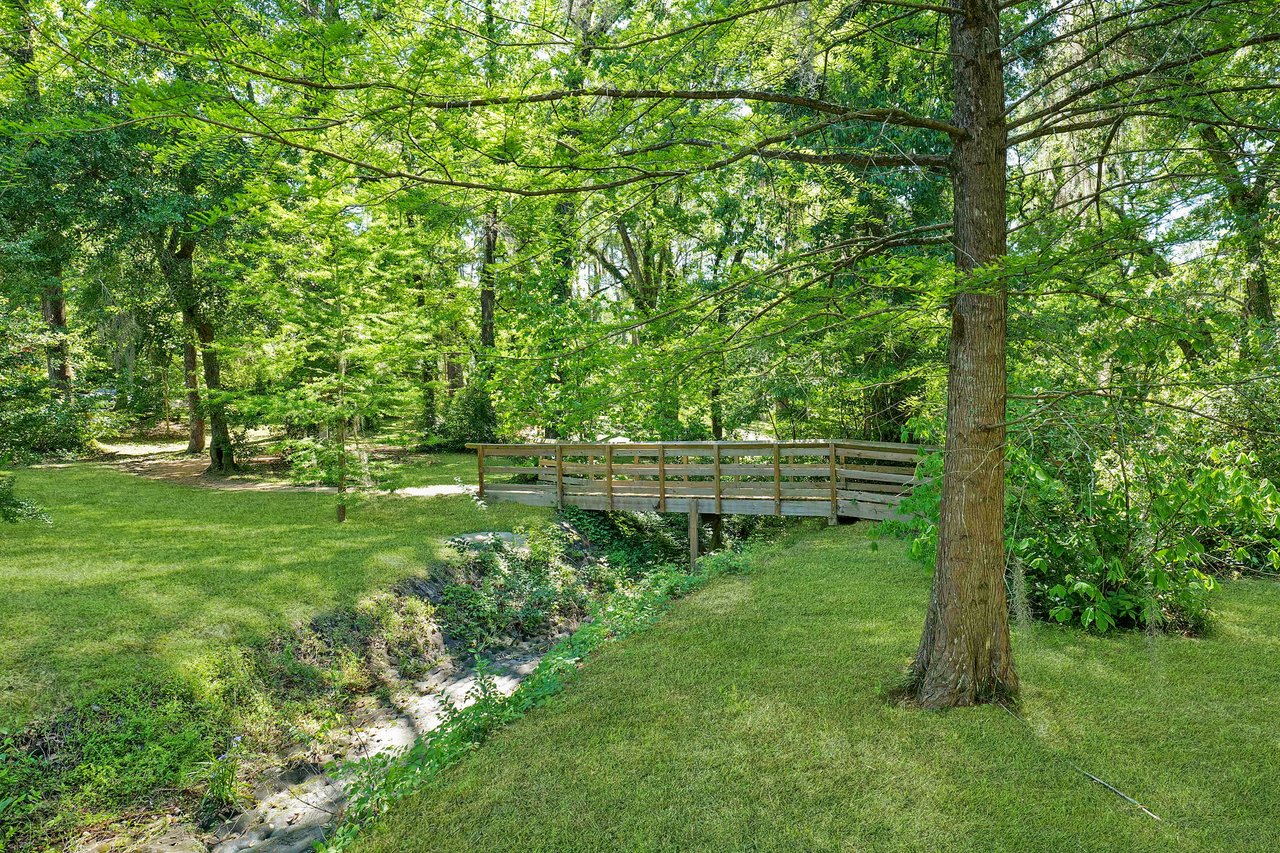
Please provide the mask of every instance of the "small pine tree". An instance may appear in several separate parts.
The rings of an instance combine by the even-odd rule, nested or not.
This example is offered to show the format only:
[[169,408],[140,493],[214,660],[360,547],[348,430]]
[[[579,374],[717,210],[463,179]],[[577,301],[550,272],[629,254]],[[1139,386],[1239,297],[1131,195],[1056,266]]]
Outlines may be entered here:
[[441,430],[445,445],[448,449],[461,450],[468,443],[489,443],[497,440],[497,417],[488,389],[484,383],[473,381],[457,391],[449,404]]

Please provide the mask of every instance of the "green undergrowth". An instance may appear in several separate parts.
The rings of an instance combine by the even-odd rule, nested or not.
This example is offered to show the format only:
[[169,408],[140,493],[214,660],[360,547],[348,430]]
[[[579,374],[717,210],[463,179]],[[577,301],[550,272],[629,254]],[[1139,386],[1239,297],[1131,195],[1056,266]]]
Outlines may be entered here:
[[253,643],[210,651],[188,678],[142,677],[133,682],[94,693],[62,711],[0,735],[0,838],[9,849],[40,849],[58,844],[78,828],[114,822],[131,814],[176,808],[206,826],[233,815],[246,802],[247,781],[288,749],[301,746],[298,761],[321,751],[329,729],[346,724],[345,715],[368,697],[393,688],[400,676],[422,675],[445,655],[432,604],[418,595],[421,583],[405,582],[392,591],[373,595],[350,607],[333,610]]

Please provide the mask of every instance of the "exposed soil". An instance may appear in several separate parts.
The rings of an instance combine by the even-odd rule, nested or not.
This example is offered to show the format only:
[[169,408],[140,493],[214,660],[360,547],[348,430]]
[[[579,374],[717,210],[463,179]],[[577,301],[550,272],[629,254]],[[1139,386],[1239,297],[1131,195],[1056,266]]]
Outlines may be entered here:
[[[232,475],[210,474],[208,459],[203,455],[185,454],[186,443],[158,442],[154,443],[136,443],[102,444],[103,459],[126,473],[185,486],[233,491],[304,492],[337,494],[337,487],[325,485],[302,485],[281,480],[288,465],[282,457],[268,454],[248,456],[241,461],[241,471]],[[469,494],[475,493],[476,487],[449,483],[399,488],[394,494],[415,497],[430,497]],[[390,492],[374,491],[380,495]]]

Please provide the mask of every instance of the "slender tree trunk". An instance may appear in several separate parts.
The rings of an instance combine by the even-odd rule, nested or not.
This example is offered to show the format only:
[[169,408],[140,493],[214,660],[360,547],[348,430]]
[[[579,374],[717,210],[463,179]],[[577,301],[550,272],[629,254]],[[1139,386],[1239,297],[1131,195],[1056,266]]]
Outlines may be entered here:
[[162,408],[165,427],[164,433],[167,438],[171,430],[171,409],[170,386],[170,363],[168,354],[166,352],[161,370],[162,388]]
[[[437,409],[437,390],[436,383],[439,371],[438,356],[433,350],[430,354],[423,354],[418,377],[422,396],[422,414],[420,423],[423,441],[423,446],[436,430],[439,424]],[[416,294],[416,306],[426,315],[426,292],[427,276],[421,272],[415,272],[412,277]],[[414,218],[409,214],[407,221],[410,226],[414,225]]]
[[[574,223],[576,209],[572,201],[566,198],[555,204],[553,220],[554,226],[552,253],[553,272],[554,276],[551,296],[553,304],[562,305],[568,302],[572,295],[572,282],[575,269],[574,243],[576,234]],[[544,439],[559,439],[563,437],[560,419],[563,404],[559,401],[564,392],[565,376],[557,359],[551,363],[550,374],[546,382],[554,389],[547,395],[554,401],[548,411],[548,417],[544,427]]]
[[1277,149],[1273,149],[1263,161],[1256,176],[1251,181],[1247,166],[1240,160],[1242,152],[1226,140],[1216,127],[1205,124],[1199,131],[1207,155],[1217,170],[1218,176],[1227,192],[1227,202],[1232,216],[1234,228],[1244,244],[1246,261],[1245,286],[1242,314],[1244,320],[1271,323],[1275,320],[1264,259],[1265,207],[1274,185],[1270,173]]
[[234,469],[235,463],[224,406],[217,396],[222,390],[219,356],[215,347],[213,326],[207,319],[201,318],[197,325],[206,390],[209,396],[208,405],[209,423],[211,434],[209,449],[211,469],[216,472],[227,472]]
[[345,380],[346,374],[346,353],[339,355],[338,417],[336,427],[339,454],[338,463],[338,495],[335,511],[335,518],[338,523],[344,523],[347,517],[347,457],[346,453],[347,427],[346,417],[344,413]]
[[485,364],[482,368],[488,373],[488,359],[496,343],[495,324],[495,312],[496,298],[495,287],[496,269],[495,265],[498,235],[497,217],[495,212],[491,211],[485,217],[484,226],[482,263],[479,274],[481,290],[480,295],[481,320],[480,327],[480,344]]
[[420,373],[420,383],[422,398],[422,417],[421,422],[424,441],[436,431],[439,421],[437,413],[436,390],[436,385],[438,370],[437,357],[433,354],[423,358]]
[[1017,678],[1012,659],[1004,575],[1004,455],[1006,404],[1006,341],[1007,293],[997,268],[1006,250],[1006,133],[998,4],[993,0],[951,0],[961,14],[952,16],[951,43],[955,66],[955,124],[967,132],[956,143],[953,158],[956,268],[970,288],[953,298],[945,457],[936,573],[920,645],[912,667],[914,699],[925,708],[960,706],[995,700],[1017,691]]
[[201,407],[198,374],[198,359],[194,339],[196,333],[195,311],[191,308],[184,308],[182,312],[184,337],[183,344],[183,371],[189,431],[189,441],[186,453],[196,454],[203,453],[205,449],[205,422]]
[[48,382],[52,390],[69,401],[71,397],[73,373],[70,360],[70,349],[67,333],[67,313],[64,290],[61,281],[61,271],[54,273],[53,282],[44,288],[41,299],[42,315],[52,337],[46,352]]
[[[720,353],[717,357],[713,375],[709,384],[709,406],[712,436],[714,440],[721,441],[724,437],[723,414],[723,375],[727,367],[724,354]],[[746,245],[739,245],[733,254],[728,269],[731,276],[738,270],[745,256]],[[729,322],[727,299],[719,299],[717,307],[717,321],[723,329]],[[754,232],[754,226],[748,226],[741,238],[744,243]]]

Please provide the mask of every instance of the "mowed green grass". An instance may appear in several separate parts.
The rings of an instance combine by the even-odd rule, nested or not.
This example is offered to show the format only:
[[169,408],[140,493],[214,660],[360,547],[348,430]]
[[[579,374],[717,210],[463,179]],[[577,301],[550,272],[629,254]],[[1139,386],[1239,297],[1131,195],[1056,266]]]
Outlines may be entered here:
[[446,537],[479,530],[504,530],[547,517],[544,511],[511,504],[493,504],[483,511],[467,496],[424,498],[382,496],[367,498],[352,507],[347,524],[334,523],[334,495],[281,492],[218,491],[151,481],[88,463],[17,471],[17,494],[44,506],[54,524],[0,525],[0,727],[11,726],[94,691],[149,675],[189,676],[208,651],[253,640],[287,624],[354,601],[428,568],[447,555]]
[[[997,706],[937,713],[894,707],[880,697],[913,653],[930,582],[894,542],[874,546],[856,529],[840,528],[814,533],[757,554],[751,575],[723,579],[678,604],[653,629],[607,648],[587,663],[578,681],[414,797],[399,804],[360,849],[370,851],[818,850],[987,851],[1276,850],[1280,841],[1280,584],[1256,581],[1237,582],[1221,590],[1217,631],[1205,639],[1139,635],[1096,637],[1043,625],[1020,627],[1015,638],[1027,726]],[[1159,822],[1082,775],[1073,764],[1100,776],[1160,814]]]

